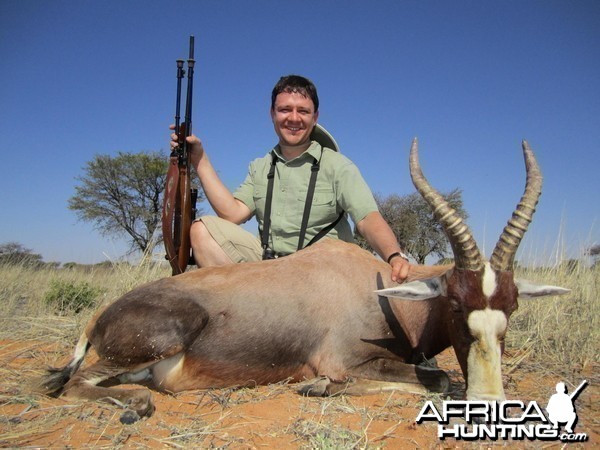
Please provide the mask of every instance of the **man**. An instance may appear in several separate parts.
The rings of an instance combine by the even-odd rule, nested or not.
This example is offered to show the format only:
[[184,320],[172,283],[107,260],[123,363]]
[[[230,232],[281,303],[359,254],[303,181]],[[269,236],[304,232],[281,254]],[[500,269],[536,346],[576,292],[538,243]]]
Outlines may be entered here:
[[[350,215],[358,230],[376,252],[392,266],[392,281],[402,282],[406,279],[410,266],[391,229],[379,212],[372,194],[355,165],[347,158],[328,146],[335,147],[335,143],[321,126],[317,126],[319,102],[316,88],[310,80],[295,74],[281,78],[273,89],[270,114],[279,143],[269,154],[252,162],[246,179],[233,195],[221,182],[206,153],[200,140],[193,135],[188,138],[191,161],[199,176],[205,195],[217,216],[204,216],[193,223],[190,233],[193,255],[199,267],[254,261],[287,255],[303,248],[311,241],[321,239],[321,235],[353,242],[353,235],[346,215]],[[257,219],[262,240],[257,238],[239,226],[254,215]],[[177,135],[172,133],[171,147],[177,146]]]

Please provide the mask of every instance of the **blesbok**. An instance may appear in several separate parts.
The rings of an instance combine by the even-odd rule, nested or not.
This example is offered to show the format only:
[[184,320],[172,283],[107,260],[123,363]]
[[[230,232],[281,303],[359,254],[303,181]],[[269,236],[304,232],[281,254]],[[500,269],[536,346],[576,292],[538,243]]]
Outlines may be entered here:
[[[286,380],[295,381],[312,380],[300,390],[313,395],[362,394],[392,389],[445,391],[449,380],[442,370],[416,365],[424,358],[431,358],[449,346],[453,346],[467,383],[466,396],[472,400],[503,400],[504,394],[501,373],[501,354],[509,317],[517,307],[517,296],[531,297],[564,293],[569,290],[514,280],[512,266],[517,248],[532,218],[541,190],[541,175],[532,151],[523,143],[527,177],[524,195],[497,243],[489,262],[485,262],[467,226],[439,193],[430,186],[420,170],[415,139],[410,152],[410,174],[417,189],[429,204],[451,241],[455,264],[447,266],[412,266],[408,281],[398,286],[391,282],[390,266],[355,245],[328,239],[290,256],[269,261],[202,269],[148,283],[126,294],[100,312],[89,322],[77,345],[72,360],[63,368],[52,371],[42,382],[46,392],[93,400],[112,400],[126,405],[141,417],[151,415],[154,409],[149,390],[101,386],[105,383],[150,381],[158,389],[174,392],[190,389],[261,385]],[[89,347],[93,346],[101,359],[87,368],[80,367]]]

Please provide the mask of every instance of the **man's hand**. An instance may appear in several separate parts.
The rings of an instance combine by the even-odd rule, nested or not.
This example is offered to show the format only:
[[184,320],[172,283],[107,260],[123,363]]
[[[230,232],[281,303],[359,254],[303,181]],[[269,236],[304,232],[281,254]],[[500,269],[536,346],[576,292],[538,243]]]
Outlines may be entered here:
[[[186,138],[190,155],[191,161],[194,166],[197,166],[199,162],[202,158],[204,154],[204,149],[202,143],[198,137],[193,134]],[[172,151],[179,146],[178,137],[176,133],[172,133],[170,136],[171,138],[170,145]],[[175,126],[174,125],[170,125],[169,129],[174,130]]]
[[392,258],[390,262],[392,269],[392,273],[391,277],[392,281],[400,283],[404,282],[407,279],[410,268],[410,263],[399,255]]

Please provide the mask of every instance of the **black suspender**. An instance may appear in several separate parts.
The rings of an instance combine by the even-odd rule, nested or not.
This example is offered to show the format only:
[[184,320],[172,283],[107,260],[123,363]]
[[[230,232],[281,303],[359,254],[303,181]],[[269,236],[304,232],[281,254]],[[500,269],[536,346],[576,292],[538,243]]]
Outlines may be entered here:
[[[304,245],[304,241],[308,224],[309,217],[314,195],[314,193],[318,172],[320,168],[320,161],[313,157],[314,160],[311,169],[311,175],[308,187],[307,193],[299,237],[298,245],[296,250],[301,250]],[[322,150],[321,152],[321,158],[322,156]]]
[[[263,259],[274,259],[275,253],[268,247],[271,218],[271,209],[275,171],[277,156],[274,151],[271,151],[272,161],[267,177],[267,191],[265,207],[265,214],[261,238],[261,242],[263,250]],[[299,237],[297,250],[304,248],[304,242],[314,195],[317,177],[320,167],[320,159],[324,153],[322,149],[319,160],[313,157],[313,163],[311,167],[311,175],[308,187],[307,193]],[[306,246],[309,246],[320,239],[324,236],[339,223],[345,213],[342,211],[336,220],[321,230],[317,234]]]
[[271,166],[267,176],[267,193],[265,207],[265,214],[262,233],[261,236],[261,243],[263,250],[263,259],[271,259],[275,257],[273,251],[268,248],[270,228],[272,196],[273,192],[274,179],[277,156],[274,151],[271,152],[272,158]]

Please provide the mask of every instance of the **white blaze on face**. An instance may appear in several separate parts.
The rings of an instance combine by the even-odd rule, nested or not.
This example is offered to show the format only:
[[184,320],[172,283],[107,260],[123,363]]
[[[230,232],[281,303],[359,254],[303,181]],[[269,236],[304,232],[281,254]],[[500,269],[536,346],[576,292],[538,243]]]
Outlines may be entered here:
[[[503,311],[487,308],[482,310],[475,310],[470,313],[467,319],[467,324],[472,335],[475,339],[471,344],[467,358],[468,372],[467,400],[496,400],[501,401],[505,399],[502,381],[501,368],[501,339],[505,334],[507,326],[507,319]],[[496,288],[496,279],[494,271],[486,263],[482,284],[483,293],[488,298],[493,294]]]
[[467,322],[471,333],[475,339],[471,344],[467,359],[468,377],[467,400],[496,400],[501,401],[505,399],[502,382],[501,369],[501,350],[500,339],[506,331],[507,320],[505,315],[502,311],[487,309],[481,310],[474,310],[468,317]]
[[483,294],[489,299],[496,289],[496,273],[491,268],[489,262],[485,263],[484,272],[482,282],[482,286]]

